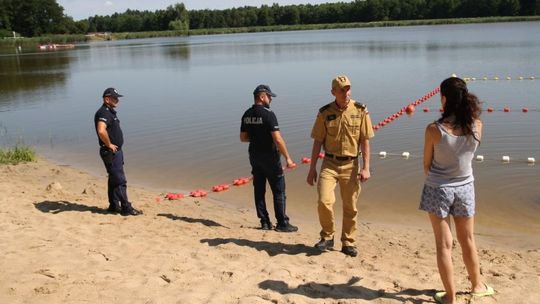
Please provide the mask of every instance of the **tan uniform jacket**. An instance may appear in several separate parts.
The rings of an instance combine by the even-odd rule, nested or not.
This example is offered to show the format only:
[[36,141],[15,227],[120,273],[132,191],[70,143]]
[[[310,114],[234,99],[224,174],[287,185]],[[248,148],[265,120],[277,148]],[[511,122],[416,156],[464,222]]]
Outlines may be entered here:
[[356,157],[359,153],[359,144],[361,140],[373,138],[374,134],[370,117],[367,110],[366,106],[351,99],[346,108],[341,111],[335,102],[330,103],[320,108],[319,112],[312,130],[311,137],[315,140],[323,143],[325,152],[338,156],[349,156]]

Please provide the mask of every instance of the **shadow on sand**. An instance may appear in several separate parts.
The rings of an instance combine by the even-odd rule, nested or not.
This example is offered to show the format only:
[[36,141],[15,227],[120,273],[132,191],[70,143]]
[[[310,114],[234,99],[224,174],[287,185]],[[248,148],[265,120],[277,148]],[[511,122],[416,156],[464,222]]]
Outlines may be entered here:
[[204,243],[208,243],[209,246],[216,246],[231,243],[235,244],[239,246],[250,247],[255,249],[259,251],[265,251],[270,256],[275,256],[280,254],[295,255],[304,253],[308,256],[314,256],[322,254],[320,251],[312,247],[301,244],[286,244],[278,242],[259,241],[255,241],[243,239],[229,238],[215,238],[213,239],[203,239],[199,242]]
[[64,201],[43,201],[38,203],[34,203],[34,206],[40,211],[44,213],[48,213],[57,214],[63,212],[69,211],[80,212],[89,212],[97,214],[101,214],[108,215],[108,214],[113,215],[113,213],[108,212],[106,208],[101,208],[94,206],[89,206],[81,204]]
[[423,295],[431,297],[435,292],[435,290],[427,290],[407,289],[394,293],[388,293],[383,290],[375,290],[361,286],[352,286],[359,282],[362,278],[354,276],[346,284],[328,284],[311,282],[299,285],[295,288],[290,288],[286,282],[274,280],[266,280],[258,284],[260,288],[266,290],[271,290],[280,293],[284,295],[289,294],[296,294],[315,299],[322,299],[327,298],[339,300],[340,299],[361,299],[365,300],[386,299],[390,299],[404,302],[417,304],[426,303],[426,300],[419,299],[416,297]]
[[206,219],[200,219],[192,218],[181,216],[177,216],[173,214],[167,214],[159,213],[161,214],[157,214],[157,216],[165,217],[170,219],[172,220],[176,220],[183,221],[189,223],[199,223],[209,227],[223,227],[229,229],[231,228],[222,225],[214,221]]

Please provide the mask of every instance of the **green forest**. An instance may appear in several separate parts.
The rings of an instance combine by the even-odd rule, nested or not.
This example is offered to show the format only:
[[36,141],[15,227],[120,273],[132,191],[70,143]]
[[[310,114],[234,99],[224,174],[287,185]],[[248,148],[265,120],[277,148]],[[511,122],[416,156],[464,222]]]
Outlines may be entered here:
[[118,13],[108,16],[93,16],[86,19],[76,21],[64,13],[64,9],[54,0],[0,0],[0,37],[10,37],[14,31],[25,37],[34,37],[52,34],[85,34],[95,32],[108,32],[112,33],[129,32],[173,31],[187,35],[189,30],[265,26],[326,24],[383,21],[437,19],[496,16],[532,16],[540,14],[540,0],[361,0],[313,5],[309,4],[281,6],[277,4],[254,7],[247,6],[222,10],[188,10],[182,2],[160,10],[150,11],[127,10],[123,13]]

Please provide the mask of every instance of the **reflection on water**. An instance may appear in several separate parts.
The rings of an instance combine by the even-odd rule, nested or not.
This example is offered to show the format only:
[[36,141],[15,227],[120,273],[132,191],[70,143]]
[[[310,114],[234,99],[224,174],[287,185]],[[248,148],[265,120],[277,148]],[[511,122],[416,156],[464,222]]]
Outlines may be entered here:
[[[453,72],[463,76],[540,76],[540,51],[539,22],[495,24],[432,26],[204,36],[91,43],[79,46],[70,52],[25,55],[0,56],[1,77],[0,82],[0,144],[10,144],[20,139],[37,146],[40,152],[57,161],[73,164],[97,174],[103,174],[92,119],[101,102],[101,94],[106,87],[114,86],[123,94],[118,111],[126,139],[126,168],[130,182],[173,191],[207,188],[250,174],[246,145],[240,143],[238,137],[241,113],[252,104],[252,89],[260,83],[269,84],[278,95],[272,104],[291,154],[296,161],[310,153],[312,141],[309,136],[318,108],[331,101],[330,80],[337,74],[347,74],[352,82],[352,94],[356,100],[366,103],[373,121],[377,122],[433,89]],[[538,176],[540,167],[517,162],[504,166],[499,160],[502,155],[510,155],[513,159],[540,158],[540,146],[536,140],[540,125],[537,81],[475,81],[468,86],[488,106],[500,109],[507,105],[515,109],[510,113],[484,113],[485,134],[478,152],[493,160],[474,164],[477,181],[479,220],[485,229],[495,227],[539,235],[540,225]],[[378,131],[372,142],[373,177],[363,188],[360,204],[362,219],[386,221],[405,224],[425,222],[424,214],[416,211],[423,180],[421,157],[425,125],[438,118],[439,96],[424,104],[431,109],[425,114],[419,109],[413,116],[403,117]],[[316,190],[305,183],[307,167],[302,166],[287,173],[288,207],[297,216],[312,220],[316,218]],[[252,195],[251,186],[234,189],[214,197],[251,208]],[[399,155],[381,160],[375,155],[382,150]],[[399,156],[405,150],[413,156],[406,161]],[[531,111],[526,114],[518,110],[527,105]]]
[[64,53],[55,54],[20,55],[0,57],[0,91],[4,96],[0,100],[0,106],[5,112],[5,108],[19,102],[26,102],[25,96],[37,94],[42,91],[57,89],[63,86],[67,78],[66,74],[70,72],[70,63],[77,58],[68,56]]

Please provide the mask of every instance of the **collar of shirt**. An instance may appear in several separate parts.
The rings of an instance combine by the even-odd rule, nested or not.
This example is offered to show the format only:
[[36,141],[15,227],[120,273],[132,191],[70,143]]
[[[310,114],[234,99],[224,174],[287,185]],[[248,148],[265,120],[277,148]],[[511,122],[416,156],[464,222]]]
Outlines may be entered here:
[[113,114],[116,115],[116,113],[117,113],[115,109],[104,104],[103,107],[104,107]]
[[350,98],[345,107],[341,108],[338,104],[336,100],[333,102],[333,106],[336,107],[334,108],[342,112],[347,110],[350,106],[354,104],[354,101],[351,99]]

